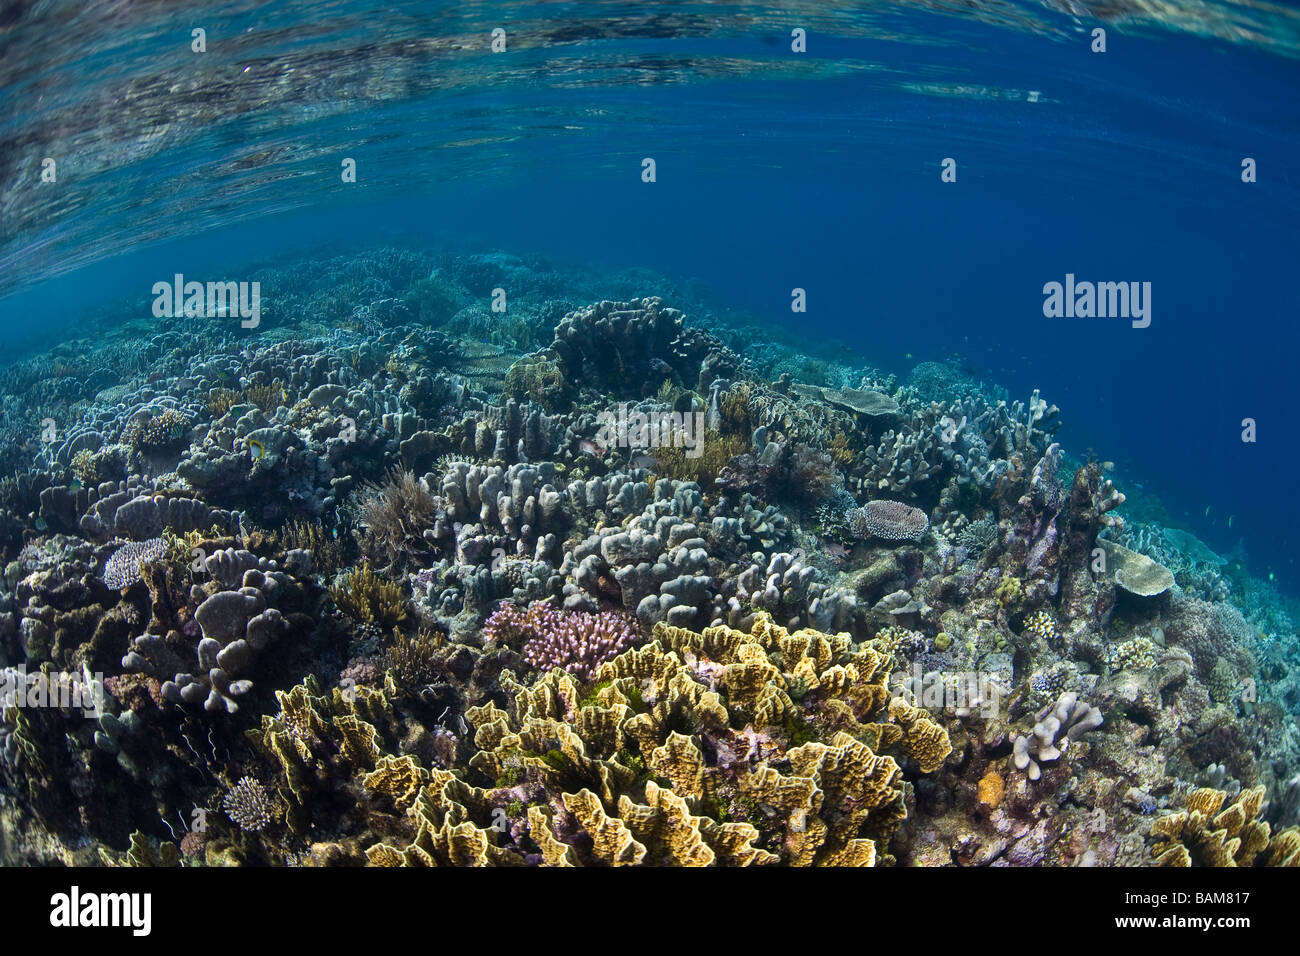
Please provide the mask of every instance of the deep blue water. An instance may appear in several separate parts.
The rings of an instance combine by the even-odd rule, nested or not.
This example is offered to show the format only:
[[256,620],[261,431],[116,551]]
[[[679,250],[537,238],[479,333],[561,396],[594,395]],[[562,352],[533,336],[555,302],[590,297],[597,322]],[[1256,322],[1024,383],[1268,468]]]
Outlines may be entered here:
[[[1025,399],[1034,388],[1062,408],[1064,447],[1115,461],[1121,490],[1141,486],[1221,553],[1243,541],[1253,569],[1300,593],[1297,564],[1294,281],[1300,190],[1300,18],[1291,7],[1171,4],[1164,20],[1063,15],[1035,2],[960,9],[851,3],[840,9],[719,4],[358,5],[232,5],[230,18],[129,8],[56,40],[32,18],[6,28],[2,146],[6,161],[0,323],[12,342],[54,341],[85,309],[130,296],[147,316],[152,283],[176,272],[226,278],[298,249],[328,254],[395,241],[544,253],[560,261],[643,267],[705,282],[716,299],[813,342],[842,339],[866,362],[904,376],[915,362],[958,356],[979,377]],[[1083,280],[1152,282],[1152,325],[1138,330],[1122,319],[1044,319],[1042,286],[1069,273]],[[34,181],[42,155],[60,158],[59,186]],[[190,26],[206,25],[210,51],[199,61],[187,47]],[[511,32],[507,53],[487,53],[487,31],[502,24]],[[339,182],[340,157],[357,158],[360,183]],[[808,53],[790,53],[789,29],[808,29]],[[1090,53],[1088,30],[1106,28],[1108,52]],[[807,289],[808,313],[790,313],[792,288]],[[1241,182],[1242,157],[1257,160],[1259,182]],[[957,183],[940,182],[943,158],[957,159]],[[1241,420],[1256,419],[1258,442],[1241,442]],[[645,156],[657,160],[657,183],[640,181]],[[64,43],[61,58],[34,48]]]

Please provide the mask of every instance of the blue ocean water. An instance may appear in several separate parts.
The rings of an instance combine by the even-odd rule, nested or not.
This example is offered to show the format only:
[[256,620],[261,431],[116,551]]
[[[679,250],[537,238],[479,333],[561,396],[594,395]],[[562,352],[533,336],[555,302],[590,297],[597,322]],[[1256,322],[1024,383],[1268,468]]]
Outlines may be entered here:
[[[949,359],[1022,400],[1035,388],[1062,409],[1064,447],[1116,462],[1116,482],[1135,500],[1150,492],[1179,523],[1225,554],[1240,546],[1252,570],[1300,592],[1294,500],[1300,456],[1294,437],[1292,282],[1296,247],[1299,13],[1287,5],[1106,3],[822,4],[631,3],[463,4],[276,3],[143,7],[127,3],[15,5],[0,24],[3,68],[0,326],[13,348],[44,346],[76,330],[87,314],[127,299],[148,316],[153,283],[177,274],[235,279],[277,257],[335,254],[393,242],[530,253],[612,269],[641,267],[707,285],[713,299],[813,344],[840,341],[860,360],[904,377],[917,361]],[[1082,280],[1151,282],[1151,326],[1139,330],[1122,318],[1044,318],[1043,285],[1070,274]],[[356,159],[358,182],[341,182],[343,158]],[[57,181],[40,182],[43,158],[56,159]],[[806,290],[807,312],[790,311],[794,288]],[[505,29],[506,51],[491,52],[492,29]],[[806,30],[806,53],[791,50],[793,29]],[[1242,182],[1243,159],[1255,160],[1258,181]],[[206,52],[193,52],[192,29],[206,30]],[[656,181],[641,180],[645,157],[656,160]],[[1257,442],[1241,441],[1246,418],[1256,421]],[[956,160],[956,182],[942,181],[944,159]],[[1092,52],[1094,29],[1105,30],[1106,52]]]

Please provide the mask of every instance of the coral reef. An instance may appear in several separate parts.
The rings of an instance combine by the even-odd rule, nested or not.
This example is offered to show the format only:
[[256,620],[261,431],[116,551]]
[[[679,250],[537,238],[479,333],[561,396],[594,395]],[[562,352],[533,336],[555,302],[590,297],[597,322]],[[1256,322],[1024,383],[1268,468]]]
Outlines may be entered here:
[[[1077,865],[1293,865],[1300,856],[1300,642],[1288,602],[1275,586],[1128,502],[1110,463],[1074,460],[1056,437],[1060,412],[1036,391],[1018,400],[972,379],[957,362],[921,363],[901,380],[832,352],[814,355],[740,315],[708,306],[660,276],[563,272],[534,258],[384,250],[259,272],[276,321],[245,335],[163,318],[145,339],[123,327],[12,363],[0,376],[6,435],[37,434],[45,417],[57,422],[57,441],[0,447],[9,468],[0,485],[0,685],[0,817],[10,858],[53,865]],[[91,694],[25,707],[36,677]],[[511,285],[509,314],[485,304],[503,281]],[[202,832],[185,823],[195,807],[212,811]]]

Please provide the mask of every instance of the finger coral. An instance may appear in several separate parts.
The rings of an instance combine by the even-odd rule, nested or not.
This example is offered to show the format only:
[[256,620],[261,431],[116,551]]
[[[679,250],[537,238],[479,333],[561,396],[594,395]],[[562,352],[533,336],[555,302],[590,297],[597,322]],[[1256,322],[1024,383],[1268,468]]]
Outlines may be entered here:
[[1079,699],[1077,694],[1070,692],[1061,695],[1056,702],[1038,712],[1032,734],[1017,736],[1014,743],[1013,762],[1017,770],[1025,770],[1029,779],[1035,781],[1041,778],[1041,763],[1058,760],[1073,740],[1104,722],[1100,711]]

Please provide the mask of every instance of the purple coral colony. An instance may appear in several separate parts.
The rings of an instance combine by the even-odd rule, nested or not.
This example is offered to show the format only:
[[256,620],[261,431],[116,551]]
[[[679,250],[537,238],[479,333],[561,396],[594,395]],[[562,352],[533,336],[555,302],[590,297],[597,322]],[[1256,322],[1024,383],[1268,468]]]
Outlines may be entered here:
[[[111,328],[9,367],[2,381],[11,408],[60,408],[60,438],[34,451],[7,445],[0,525],[6,549],[0,627],[6,682],[59,677],[83,699],[4,708],[0,740],[5,846],[12,862],[324,865],[1147,865],[1296,865],[1300,852],[1296,666],[1274,636],[1295,630],[1267,589],[1184,533],[1121,518],[1125,499],[1102,462],[1072,458],[1054,439],[1059,410],[1039,395],[1000,397],[953,366],[923,362],[902,382],[875,369],[806,356],[739,320],[695,321],[705,303],[634,296],[645,275],[591,278],[507,255],[431,255],[389,249],[257,275],[287,317],[268,338],[215,334],[206,320],[173,318],[146,340]],[[510,280],[512,323],[497,322],[476,292]]]

